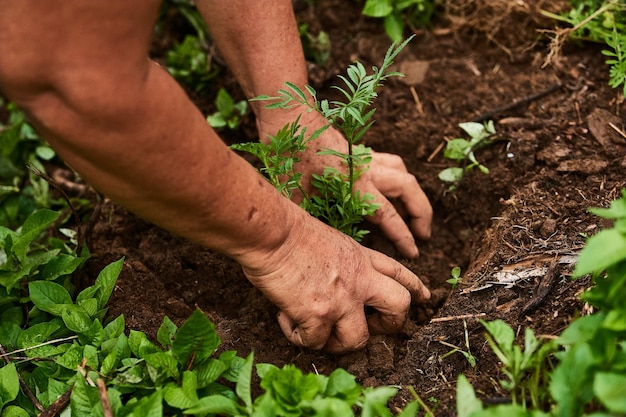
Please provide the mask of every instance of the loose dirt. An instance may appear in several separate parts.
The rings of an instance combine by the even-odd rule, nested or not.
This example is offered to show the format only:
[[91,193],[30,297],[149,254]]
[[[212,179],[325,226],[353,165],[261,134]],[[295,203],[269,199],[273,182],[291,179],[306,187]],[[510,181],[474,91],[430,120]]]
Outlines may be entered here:
[[[326,373],[343,366],[367,386],[396,384],[403,387],[394,405],[403,405],[411,396],[405,387],[411,384],[438,416],[453,415],[456,376],[466,374],[484,401],[506,401],[507,394],[499,386],[499,365],[484,339],[481,320],[503,319],[519,331],[528,326],[540,335],[557,336],[575,315],[585,314],[585,307],[577,298],[588,282],[570,280],[572,265],[586,238],[608,224],[586,212],[589,207],[606,206],[626,185],[626,139],[608,124],[624,132],[624,99],[607,85],[608,71],[599,45],[566,45],[557,61],[544,67],[550,40],[537,30],[553,27],[537,13],[538,3],[487,1],[477,2],[448,2],[446,16],[434,22],[432,28],[420,31],[397,60],[397,68],[407,74],[406,80],[391,79],[380,92],[375,124],[364,142],[376,150],[402,155],[409,171],[416,175],[434,206],[433,239],[420,243],[421,257],[415,261],[402,260],[388,241],[374,229],[365,244],[400,260],[423,279],[432,291],[431,302],[415,307],[407,324],[399,336],[373,336],[365,349],[341,357],[299,348],[287,343],[275,320],[276,308],[246,281],[237,263],[172,235],[141,220],[112,203],[102,203],[89,238],[93,255],[85,271],[93,278],[103,266],[123,256],[127,259],[110,303],[110,314],[124,314],[129,327],[154,336],[165,315],[180,324],[198,307],[215,322],[225,350],[235,349],[243,356],[254,350],[256,361],[277,364],[294,363],[304,371]],[[379,65],[390,43],[380,21],[361,17],[359,3],[328,0],[298,6],[298,16],[312,31],[323,30],[331,36],[332,59],[323,67],[310,63],[311,82],[322,96],[333,97],[329,86],[338,82],[336,75],[355,59],[368,65]],[[491,173],[470,172],[457,190],[452,191],[436,177],[439,171],[454,164],[443,157],[442,147],[448,139],[462,136],[461,121],[494,120],[499,141],[477,152],[477,157]],[[251,117],[239,133],[223,132],[226,142],[251,140],[256,135]],[[228,71],[223,69],[215,86],[225,85],[239,100],[242,96]],[[446,281],[453,266],[462,266],[464,280],[454,291]],[[460,352],[445,356],[451,349],[444,342],[471,351],[478,361],[473,368]],[[214,111],[212,97],[191,96],[206,115]],[[163,40],[155,40],[157,57]]]

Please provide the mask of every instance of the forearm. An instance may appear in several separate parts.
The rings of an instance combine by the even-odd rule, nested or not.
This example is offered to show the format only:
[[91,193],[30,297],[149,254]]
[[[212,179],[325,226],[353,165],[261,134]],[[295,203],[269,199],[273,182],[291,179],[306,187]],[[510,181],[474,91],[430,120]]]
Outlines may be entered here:
[[179,87],[163,70],[151,64],[145,83],[136,88],[109,89],[110,98],[102,97],[102,102],[95,102],[76,113],[66,111],[60,106],[50,107],[60,111],[55,114],[40,115],[47,121],[38,126],[64,159],[97,189],[140,216],[168,230],[223,253],[246,265],[246,256],[252,252],[271,251],[284,240],[299,209],[273,189],[249,164],[226,147]]
[[[264,94],[274,96],[287,80],[302,87],[307,83],[307,71],[301,43],[292,7],[292,0],[260,0],[256,1],[236,0],[197,0],[197,5],[219,50],[227,62],[248,98]],[[252,107],[258,117],[263,117],[265,102],[253,102]]]

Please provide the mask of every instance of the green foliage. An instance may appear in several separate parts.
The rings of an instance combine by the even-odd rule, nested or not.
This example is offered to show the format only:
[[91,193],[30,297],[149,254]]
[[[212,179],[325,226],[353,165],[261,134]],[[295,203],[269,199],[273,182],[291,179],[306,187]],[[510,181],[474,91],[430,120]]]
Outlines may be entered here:
[[444,157],[457,162],[460,166],[451,167],[443,170],[438,174],[439,179],[447,183],[451,184],[449,189],[454,190],[462,183],[465,172],[477,167],[483,174],[489,174],[488,168],[479,163],[475,155],[475,151],[482,147],[490,145],[493,141],[489,138],[496,133],[493,121],[489,121],[483,124],[474,122],[459,123],[459,126],[470,136],[470,140],[459,138],[453,139],[447,142],[444,152]]
[[[198,309],[179,327],[166,317],[157,333],[157,342],[150,341],[145,333],[126,329],[123,315],[113,319],[106,316],[106,307],[122,268],[123,258],[106,266],[91,285],[76,294],[68,277],[85,261],[72,251],[65,254],[51,248],[46,236],[60,214],[46,209],[32,213],[18,230],[0,227],[0,345],[7,360],[0,367],[0,415],[25,417],[39,415],[39,410],[25,392],[33,393],[39,406],[46,409],[62,395],[71,392],[68,409],[62,415],[102,417],[106,415],[124,416],[205,415],[248,416],[354,415],[391,416],[386,402],[398,392],[394,387],[364,388],[345,370],[339,368],[329,375],[305,374],[290,364],[280,368],[270,364],[256,364],[257,379],[254,375],[253,354],[240,358],[234,350],[216,354],[220,342],[214,324]],[[401,416],[416,416],[416,403],[409,403]],[[255,380],[264,392],[253,398]],[[102,401],[104,394],[108,399],[108,404]]]
[[212,79],[216,77],[218,70],[208,58],[208,47],[202,40],[195,36],[187,35],[184,39],[182,43],[178,43],[174,48],[167,52],[167,69],[174,78],[192,89],[197,93],[202,93],[207,89]]
[[[591,274],[594,286],[583,294],[582,298],[597,309],[595,313],[577,318],[562,333],[556,340],[541,344],[532,331],[526,328],[523,350],[514,343],[515,335],[512,329],[501,320],[484,324],[488,331],[487,340],[501,362],[507,379],[500,384],[510,392],[514,403],[506,406],[485,407],[476,397],[473,389],[464,377],[459,378],[457,388],[458,417],[471,416],[553,416],[557,417],[602,416],[626,415],[626,306],[623,302],[626,298],[626,190],[623,190],[621,199],[612,202],[609,208],[591,209],[594,214],[615,221],[614,227],[602,231],[590,238],[580,254],[573,276],[579,278]],[[528,396],[535,411],[528,409],[522,400]],[[552,361],[556,363],[554,367],[548,366]]]
[[356,190],[354,184],[368,167],[371,160],[371,149],[358,143],[372,125],[375,108],[370,108],[377,95],[376,91],[388,77],[403,75],[388,70],[395,58],[411,39],[399,45],[392,45],[388,50],[380,68],[373,67],[370,75],[359,61],[347,68],[347,76],[339,76],[346,87],[333,86],[345,96],[346,102],[319,100],[315,90],[307,85],[306,92],[291,83],[286,83],[284,89],[279,89],[277,97],[261,96],[253,100],[273,101],[266,107],[284,109],[302,105],[306,111],[317,111],[343,134],[348,143],[346,153],[329,149],[320,150],[319,154],[338,157],[347,168],[346,172],[327,166],[321,174],[313,174],[312,184],[317,192],[311,195],[306,194],[301,185],[302,174],[297,171],[298,155],[307,149],[307,143],[320,135],[323,129],[314,132],[311,137],[305,139],[305,131],[300,131],[299,120],[286,126],[275,136],[270,138],[270,144],[250,143],[235,145],[235,149],[250,152],[259,158],[263,165],[262,171],[276,187],[289,198],[296,189],[303,194],[302,207],[316,217],[357,240],[361,240],[368,231],[358,228],[365,217],[373,215],[378,208],[378,204],[373,203],[373,196],[367,193],[363,194]]
[[[609,66],[609,84],[613,89],[623,85],[623,93],[626,97],[626,4],[620,0],[569,0],[572,7],[569,11],[558,15],[545,11],[541,13],[551,18],[571,25],[571,29],[567,32],[570,39],[597,42],[605,44],[611,49],[601,51],[610,58],[606,62]],[[561,47],[557,41],[556,48]]]
[[217,128],[227,127],[232,130],[235,130],[239,127],[241,119],[246,113],[248,106],[247,101],[243,100],[236,103],[235,102],[232,97],[224,88],[220,88],[216,97],[215,103],[218,111],[207,117],[207,121],[212,127]]
[[366,16],[384,19],[384,27],[387,34],[394,42],[400,42],[404,36],[404,31],[407,26],[411,29],[421,26],[427,25],[430,21],[435,10],[436,0],[366,0],[362,13]]
[[5,102],[0,96],[0,113],[5,111],[7,115],[6,121],[0,120],[0,225],[16,227],[31,213],[38,208],[46,208],[64,203],[52,199],[49,193],[49,185],[47,181],[36,174],[36,171],[45,173],[44,162],[55,158],[55,153],[39,136],[15,104]]

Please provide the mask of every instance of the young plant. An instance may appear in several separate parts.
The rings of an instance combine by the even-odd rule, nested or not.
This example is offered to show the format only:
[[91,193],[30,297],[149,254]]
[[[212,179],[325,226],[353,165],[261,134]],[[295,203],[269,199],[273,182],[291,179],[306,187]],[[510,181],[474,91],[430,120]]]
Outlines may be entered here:
[[456,289],[458,285],[462,282],[461,269],[460,267],[456,266],[451,271],[451,278],[445,281],[448,283],[452,285],[452,290]]
[[213,128],[220,128],[227,127],[232,130],[236,130],[239,127],[241,119],[246,113],[248,106],[247,101],[243,100],[236,103],[235,102],[232,97],[224,88],[220,88],[217,94],[215,102],[218,111],[212,114],[207,117],[207,121]]
[[451,184],[449,189],[454,190],[462,183],[465,172],[470,170],[476,168],[485,174],[489,173],[488,168],[477,161],[475,154],[475,150],[493,143],[489,138],[496,133],[493,121],[489,121],[483,124],[474,122],[459,123],[459,126],[470,136],[470,140],[459,138],[453,139],[447,142],[444,152],[444,157],[457,162],[460,166],[447,168],[441,171],[438,175],[439,179],[447,183]]
[[491,322],[480,321],[487,330],[486,339],[492,349],[502,364],[502,372],[507,376],[508,380],[501,380],[500,384],[506,390],[510,392],[512,401],[515,405],[521,403],[529,396],[534,407],[539,408],[544,402],[546,377],[541,374],[545,372],[546,358],[556,350],[556,344],[550,341],[543,344],[529,327],[525,329],[524,349],[515,344],[515,334],[512,328],[502,320],[496,320]]
[[[321,131],[314,132],[314,137],[306,140],[302,137],[298,140],[294,139],[286,141],[301,144],[291,148],[276,148],[281,143],[272,139],[268,147],[262,143],[243,145],[245,150],[256,155],[265,154],[273,155],[274,159],[260,160],[264,165],[263,172],[278,172],[293,183],[285,188],[293,189],[298,188],[303,194],[303,208],[316,217],[359,241],[369,231],[358,229],[365,217],[373,215],[379,206],[372,202],[373,196],[367,193],[363,194],[356,190],[354,186],[362,173],[367,170],[371,159],[371,149],[358,143],[373,124],[372,118],[376,109],[370,107],[377,95],[376,91],[388,77],[403,75],[388,70],[395,58],[410,40],[410,38],[399,45],[393,44],[388,50],[380,68],[373,67],[370,75],[359,61],[348,67],[347,76],[340,76],[346,87],[333,86],[345,96],[346,102],[338,101],[319,100],[314,89],[307,85],[305,91],[291,83],[286,83],[285,88],[278,91],[278,97],[261,96],[252,100],[273,101],[266,107],[283,109],[301,106],[307,111],[316,111],[326,118],[330,125],[338,129],[347,140],[347,148],[345,152],[328,149],[320,150],[319,155],[328,155],[340,158],[346,168],[345,171],[327,166],[321,174],[312,174],[312,184],[316,190],[315,194],[307,195],[300,184],[301,174],[296,172],[298,159],[297,154],[306,149],[306,143],[319,135]],[[297,127],[292,124],[280,130],[297,135]],[[267,163],[280,165],[280,169],[269,167]],[[277,177],[280,184],[282,177]]]
[[173,49],[167,52],[167,70],[175,79],[193,89],[197,93],[201,93],[207,89],[212,79],[216,77],[218,70],[208,58],[207,47],[199,38],[188,34],[184,39],[182,43],[177,44]]
[[476,358],[471,352],[468,333],[466,321],[463,321],[464,327],[465,346],[467,350],[463,350],[463,349],[450,343],[443,341],[438,341],[444,345],[453,348],[452,350],[441,356],[441,359],[444,359],[449,356],[457,352],[462,354],[466,359],[473,369],[476,365]]
[[430,21],[434,12],[436,2],[433,0],[366,0],[362,13],[365,16],[384,19],[384,27],[387,34],[394,42],[398,42],[403,38],[405,26],[409,26],[412,30],[417,26],[426,26]]

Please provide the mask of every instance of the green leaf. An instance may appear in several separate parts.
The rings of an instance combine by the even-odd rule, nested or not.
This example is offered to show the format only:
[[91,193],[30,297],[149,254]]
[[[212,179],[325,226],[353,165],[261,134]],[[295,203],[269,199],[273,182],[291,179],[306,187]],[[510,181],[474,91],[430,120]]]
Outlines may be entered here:
[[41,274],[41,279],[48,280],[53,280],[60,276],[69,275],[71,274],[84,262],[85,258],[64,254],[60,254],[49,261],[45,266]]
[[184,371],[183,376],[182,387],[178,387],[173,384],[167,386],[164,393],[164,399],[172,407],[180,409],[187,409],[195,406],[198,402],[198,398],[196,390],[197,388],[197,381],[195,372],[189,371]]
[[234,109],[234,101],[230,94],[223,88],[220,88],[217,94],[215,101],[218,110],[220,114],[224,116],[228,116],[232,114]]
[[19,380],[16,368],[14,363],[10,363],[0,368],[0,412],[4,406],[4,405],[16,399],[19,392]]
[[463,169],[459,167],[451,167],[443,170],[438,174],[439,179],[445,182],[450,183],[455,183],[459,182],[462,178],[464,173]]
[[82,333],[88,331],[94,322],[82,307],[75,305],[70,304],[63,309],[61,317],[62,317],[63,321],[68,328],[69,329],[77,333]]
[[157,339],[163,348],[169,348],[171,345],[177,330],[177,326],[172,321],[169,317],[165,316],[161,325],[157,333]]
[[30,417],[30,414],[23,408],[18,406],[10,405],[5,408],[2,413],[2,417]]
[[253,353],[250,353],[245,360],[240,370],[239,375],[236,386],[236,391],[237,395],[244,403],[248,410],[252,410],[251,384],[252,374],[252,368],[254,357]]
[[104,415],[99,395],[98,388],[89,386],[86,382],[85,378],[82,374],[77,373],[76,378],[70,399],[70,403],[71,415],[76,416],[85,416],[100,417]]
[[195,406],[183,411],[184,414],[196,414],[194,415],[218,414],[230,416],[244,415],[236,402],[228,398],[221,395],[210,395],[200,399]]
[[214,324],[199,310],[195,310],[193,314],[187,319],[179,329],[172,344],[172,350],[179,363],[187,369],[191,369],[193,364],[201,362],[212,355],[219,345],[220,340],[215,330]]
[[[131,406],[125,408],[131,408],[132,411],[125,415],[128,417],[163,417],[162,391],[160,390],[153,393],[152,395],[144,397],[140,399],[135,403],[131,404]],[[119,414],[123,415],[122,413]]]
[[29,246],[40,234],[57,220],[60,214],[51,210],[46,209],[42,209],[32,213],[24,222],[17,240],[13,244],[11,250],[16,257],[20,260],[24,260]]
[[95,296],[98,301],[98,309],[104,308],[110,297],[115,287],[115,285],[123,266],[124,258],[122,258],[104,267],[99,274],[94,285],[99,289]]
[[148,339],[145,333],[137,331],[131,330],[129,336],[128,342],[131,350],[137,358],[143,358],[147,355],[154,353],[159,352],[157,346]]
[[482,402],[476,397],[474,389],[465,376],[461,374],[457,380],[456,400],[458,417],[469,417],[474,413],[483,410]]
[[573,275],[573,277],[580,277],[590,273],[600,272],[621,261],[626,259],[626,236],[615,229],[608,229],[601,231],[595,235],[589,238],[579,256]]
[[613,373],[601,372],[597,372],[594,377],[593,386],[593,390],[599,400],[606,406],[608,410],[615,413],[626,414],[626,375]]
[[391,414],[387,406],[388,400],[397,393],[397,388],[389,386],[383,386],[374,388],[369,387],[365,389],[363,393],[364,398],[361,417],[390,416]]
[[363,9],[362,12],[363,15],[371,17],[384,17],[392,13],[393,9],[392,0],[367,0]]
[[61,315],[65,309],[60,307],[63,305],[70,305],[73,303],[70,295],[64,287],[54,282],[44,281],[37,280],[39,281],[33,281],[28,284],[30,298],[37,308],[55,315]]
[[452,160],[461,161],[465,159],[471,150],[471,146],[470,142],[464,139],[460,138],[455,138],[447,142],[446,147],[444,151],[444,157]]
[[394,12],[389,14],[385,16],[384,21],[384,28],[386,33],[393,42],[398,42],[402,41],[404,29],[404,22],[402,16],[398,13]]

